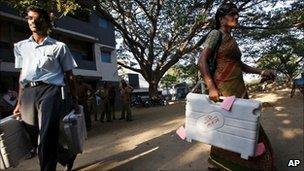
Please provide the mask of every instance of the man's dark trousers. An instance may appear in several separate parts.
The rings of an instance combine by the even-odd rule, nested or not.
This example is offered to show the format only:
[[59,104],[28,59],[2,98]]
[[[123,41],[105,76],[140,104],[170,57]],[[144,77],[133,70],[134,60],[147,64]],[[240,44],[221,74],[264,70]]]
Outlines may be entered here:
[[[21,108],[22,120],[27,124],[34,126],[38,126],[39,128],[38,155],[39,159],[40,167],[42,171],[56,171],[58,149],[60,152],[58,140],[59,138],[59,126],[61,106],[61,96],[60,87],[53,85],[43,84],[35,87],[28,87],[24,88],[24,92],[20,100],[21,104]],[[67,161],[57,161],[61,163],[65,163]]]

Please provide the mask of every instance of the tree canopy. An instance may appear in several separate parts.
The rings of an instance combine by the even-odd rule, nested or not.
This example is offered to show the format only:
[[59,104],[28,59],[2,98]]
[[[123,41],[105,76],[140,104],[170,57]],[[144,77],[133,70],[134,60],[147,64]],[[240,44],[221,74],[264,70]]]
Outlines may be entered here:
[[304,53],[304,40],[302,39],[294,38],[296,37],[290,35],[285,37],[280,37],[274,45],[267,49],[263,56],[257,61],[258,66],[262,68],[267,69],[268,68],[273,69],[285,75],[288,79],[288,81],[290,81],[300,73],[304,71],[301,71],[301,66],[303,66]]
[[52,12],[55,16],[57,18],[63,17],[69,13],[73,13],[78,10],[81,6],[76,2],[77,0],[31,0],[0,0],[0,2],[6,3],[8,5],[14,8],[15,9],[17,9],[20,15],[24,15],[24,11],[25,12],[27,7],[31,5],[38,6],[45,9],[50,12]]
[[[181,59],[197,58],[199,56],[189,55],[194,51],[200,48],[203,43],[208,32],[213,28],[214,22],[214,15],[216,10],[220,4],[228,1],[222,0],[87,0],[89,1],[55,0],[45,4],[53,10],[55,5],[58,13],[64,14],[75,11],[80,3],[91,7],[92,10],[96,10],[116,28],[118,38],[123,40],[118,49],[118,57],[123,60],[131,61],[137,64],[131,66],[121,62],[117,63],[120,65],[131,70],[138,72],[144,77],[149,84],[150,95],[156,94],[158,84],[166,72]],[[252,58],[255,62],[262,56],[266,56],[273,53],[277,50],[283,51],[283,49],[276,49],[272,47],[279,45],[278,43],[285,44],[285,40],[278,37],[288,37],[291,35],[303,35],[304,19],[304,2],[300,0],[289,1],[281,0],[232,0],[238,7],[240,13],[239,22],[239,26],[233,32],[238,42],[246,52],[244,58]],[[24,5],[30,3],[34,3],[34,0],[22,0],[20,1],[15,1],[14,4]],[[297,41],[304,37],[298,37],[294,36],[292,40]]]
[[[120,0],[110,1],[105,0],[101,1],[95,0],[96,9],[104,15],[110,21],[114,24],[120,37],[124,40],[120,48],[121,52],[126,51],[132,53],[118,53],[120,58],[134,61],[139,65],[129,66],[119,62],[119,64],[134,71],[141,73],[150,85],[150,92],[153,94],[157,88],[158,83],[167,70],[183,58],[196,58],[199,56],[192,56],[188,55],[199,48],[203,43],[207,34],[212,28],[214,21],[213,17],[217,7],[224,1],[219,1],[181,0],[170,1],[160,0],[152,0],[148,1],[140,0],[124,1]],[[299,1],[284,1],[274,0],[270,1],[260,0],[253,1],[247,0],[241,0],[239,1],[231,1],[237,4],[240,12],[239,25],[234,34],[242,46],[246,41],[251,44],[258,43],[259,40],[269,40],[274,38],[278,35],[287,36],[291,34],[293,30],[299,30],[303,31],[303,3]],[[261,54],[258,58],[267,52],[262,48],[258,48]]]

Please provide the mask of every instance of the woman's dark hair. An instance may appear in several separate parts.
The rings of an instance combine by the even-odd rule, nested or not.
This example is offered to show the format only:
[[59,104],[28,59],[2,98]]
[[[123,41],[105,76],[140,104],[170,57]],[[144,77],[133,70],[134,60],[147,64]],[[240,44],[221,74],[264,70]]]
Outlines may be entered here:
[[220,18],[225,16],[226,15],[230,12],[231,12],[232,9],[238,9],[236,5],[232,3],[225,3],[221,5],[220,6],[217,10],[217,11],[215,15],[215,28],[218,29],[220,28]]
[[50,15],[46,10],[37,6],[34,6],[32,5],[28,7],[26,11],[28,13],[30,11],[36,12],[40,15],[38,16],[41,17],[46,23],[48,27],[48,28],[52,28],[52,24],[51,20]]
[[127,84],[125,80],[121,80],[121,83],[124,88],[125,86],[126,88]]

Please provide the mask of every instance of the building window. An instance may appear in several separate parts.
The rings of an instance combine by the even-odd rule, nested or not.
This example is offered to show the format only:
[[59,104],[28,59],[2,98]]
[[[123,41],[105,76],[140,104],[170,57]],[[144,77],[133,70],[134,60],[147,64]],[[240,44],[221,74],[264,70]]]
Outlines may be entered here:
[[101,62],[104,63],[111,63],[111,52],[107,51],[105,51],[101,50]]
[[0,41],[3,42],[10,43],[10,30],[9,32],[10,25],[6,22],[1,21],[0,30]]
[[13,57],[13,46],[11,46],[10,37],[10,32],[9,28],[10,28],[9,24],[5,22],[2,22],[1,26],[0,24],[0,60],[9,61],[8,59]]
[[105,19],[99,19],[98,21],[99,27],[104,28],[104,29],[108,27],[108,21]]
[[87,55],[84,53],[80,51],[71,50],[71,52],[75,60],[86,60],[87,59]]
[[65,36],[61,34],[57,34],[59,35],[53,35],[53,37],[58,39],[60,41],[64,42],[69,48],[75,60],[79,60],[94,61],[93,52],[92,46],[93,47],[92,43],[80,40],[75,39]]

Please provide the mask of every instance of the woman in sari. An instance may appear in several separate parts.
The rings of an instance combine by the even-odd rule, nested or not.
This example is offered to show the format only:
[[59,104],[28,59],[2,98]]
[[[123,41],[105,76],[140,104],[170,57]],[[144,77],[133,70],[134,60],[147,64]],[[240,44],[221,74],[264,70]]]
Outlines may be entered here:
[[[248,96],[244,82],[242,72],[257,74],[259,74],[264,78],[275,79],[275,73],[270,70],[262,70],[248,66],[241,61],[241,53],[236,41],[231,34],[231,30],[237,26],[238,20],[238,10],[235,4],[229,3],[225,3],[220,6],[215,15],[216,25],[216,29],[211,31],[207,37],[204,44],[204,48],[201,53],[199,61],[199,65],[200,71],[208,88],[209,98],[214,101],[218,101],[220,96],[235,96],[238,98],[248,98]],[[273,157],[270,143],[262,127],[259,128],[259,142],[263,143],[266,149],[265,153],[257,157],[251,157],[249,160],[241,159],[239,154],[216,147],[212,146],[208,161],[209,165],[208,169],[213,170],[273,170]],[[207,61],[215,55],[216,67],[214,73],[210,72],[208,63]],[[217,54],[213,52],[217,50]]]

